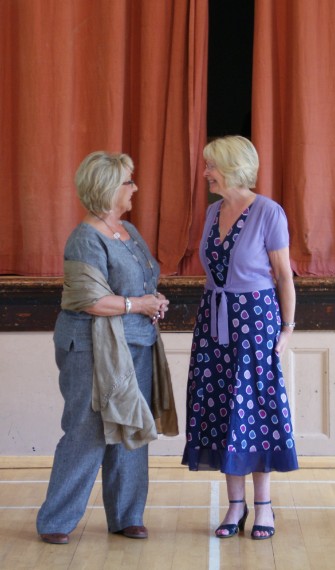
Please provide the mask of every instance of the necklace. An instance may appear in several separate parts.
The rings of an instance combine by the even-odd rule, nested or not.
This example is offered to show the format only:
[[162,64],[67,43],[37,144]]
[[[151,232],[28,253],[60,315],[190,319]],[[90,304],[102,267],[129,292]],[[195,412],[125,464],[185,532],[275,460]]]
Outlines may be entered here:
[[[112,233],[114,239],[119,241],[126,249],[129,253],[136,261],[141,268],[143,277],[144,290],[147,288],[147,281],[144,268],[142,264],[137,256],[127,245],[124,241],[120,239],[122,235],[118,232],[115,232],[111,226],[102,218],[96,214],[93,214],[96,218],[103,222],[109,229]],[[154,273],[154,265],[148,256],[145,251],[136,240],[132,237],[130,233],[128,232],[131,239],[135,246],[139,249],[146,261],[146,265],[151,271],[151,280],[153,284],[154,288],[154,294],[158,293],[157,292],[157,286],[156,282],[157,280]],[[122,221],[118,222],[122,225]]]
[[[154,265],[143,248],[141,246],[136,239],[135,239],[129,234],[132,242],[138,249],[142,254],[145,259],[146,268],[145,268],[141,262],[139,258],[128,246],[122,239],[116,238],[123,246],[129,253],[132,257],[138,264],[140,266],[143,277],[143,287],[146,292],[147,290],[147,281],[151,282],[153,287],[153,291],[148,290],[155,295],[157,294],[157,279],[154,272]],[[147,268],[150,269],[150,275],[146,274],[146,269]]]
[[[113,234],[113,238],[116,239],[120,239],[121,236],[119,232],[114,232],[114,231],[110,225],[102,218],[96,214],[94,213],[93,212],[94,217],[95,217],[104,223]],[[121,221],[117,222],[122,225],[122,223]]]

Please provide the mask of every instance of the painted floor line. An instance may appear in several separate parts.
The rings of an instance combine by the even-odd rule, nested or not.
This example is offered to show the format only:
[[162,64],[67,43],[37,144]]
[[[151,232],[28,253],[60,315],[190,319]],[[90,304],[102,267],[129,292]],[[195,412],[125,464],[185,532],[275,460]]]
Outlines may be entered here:
[[[196,484],[211,483],[216,482],[219,484],[225,484],[225,480],[219,481],[221,480],[216,481],[204,479],[194,480],[149,480],[149,484],[179,484],[183,483],[188,484]],[[335,484],[335,480],[271,480],[271,486],[275,484],[310,484],[308,485],[317,484]],[[50,480],[0,480],[0,485],[3,484],[48,484]],[[94,484],[102,484],[102,480],[96,480]],[[252,484],[252,481],[247,480],[245,484]]]
[[215,528],[217,527],[220,514],[220,492],[219,481],[212,481],[211,484],[210,507],[210,524],[211,534],[209,540],[209,551],[208,566],[208,570],[220,570],[220,543],[214,533]]
[[[331,511],[335,510],[335,506],[301,506],[294,505],[290,506],[274,506],[272,510],[291,510],[295,511],[310,510]],[[167,505],[147,505],[146,509],[150,510],[159,509],[165,509],[163,510],[172,509],[199,509],[197,510],[206,509],[211,509],[211,505]],[[27,510],[31,509],[33,510],[38,509],[41,507],[36,505],[20,506],[0,505],[0,510]],[[99,510],[105,508],[101,505],[94,505],[92,506],[87,506],[87,509],[95,510],[93,509]],[[229,505],[218,505],[217,508],[220,509],[227,509]],[[254,508],[250,505],[249,510],[251,510]]]

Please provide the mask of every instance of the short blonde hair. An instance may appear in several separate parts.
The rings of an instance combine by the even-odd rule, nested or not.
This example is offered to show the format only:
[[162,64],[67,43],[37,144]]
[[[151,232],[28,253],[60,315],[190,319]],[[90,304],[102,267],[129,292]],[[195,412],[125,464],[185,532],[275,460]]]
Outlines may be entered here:
[[241,187],[254,188],[256,185],[259,162],[257,151],[251,142],[242,136],[237,135],[235,136],[227,136],[214,140],[206,145],[203,152],[204,160],[213,162],[220,173],[224,176],[227,188]]
[[129,169],[133,173],[134,165],[132,159],[126,154],[121,153],[115,154],[109,154],[103,151],[95,151],[88,155],[81,163],[75,175],[75,182],[79,198],[84,207],[89,211],[95,213],[108,213],[112,208],[119,190],[129,173]]

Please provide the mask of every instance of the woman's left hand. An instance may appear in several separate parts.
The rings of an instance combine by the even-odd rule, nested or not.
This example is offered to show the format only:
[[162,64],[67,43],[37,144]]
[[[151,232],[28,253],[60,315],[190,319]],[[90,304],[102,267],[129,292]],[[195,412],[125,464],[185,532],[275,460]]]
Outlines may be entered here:
[[157,299],[161,302],[159,306],[159,317],[157,314],[157,319],[164,319],[165,314],[168,309],[168,305],[169,301],[167,301],[166,297],[162,293],[158,293],[157,291],[156,295]]
[[278,341],[275,347],[275,352],[280,356],[283,354],[288,344],[293,331],[293,329],[288,328],[286,329],[281,330]]

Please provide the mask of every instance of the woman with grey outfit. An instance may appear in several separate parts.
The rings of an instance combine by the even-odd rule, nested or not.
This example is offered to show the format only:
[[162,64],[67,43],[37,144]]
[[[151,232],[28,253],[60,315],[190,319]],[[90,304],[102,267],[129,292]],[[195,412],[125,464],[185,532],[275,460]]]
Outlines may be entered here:
[[129,155],[94,152],[84,159],[77,172],[75,180],[79,197],[87,212],[83,221],[72,232],[65,246],[65,268],[62,308],[57,320],[54,337],[60,388],[64,401],[62,421],[63,436],[57,446],[46,499],[38,513],[37,531],[46,543],[65,544],[69,543],[69,533],[74,530],[84,513],[99,469],[102,464],[103,499],[109,533],[119,533],[130,538],[147,538],[148,532],[142,522],[148,491],[148,444],[157,434],[151,410],[153,346],[159,333],[155,325],[168,309],[169,301],[157,291],[159,267],[141,236],[133,225],[120,219],[132,207],[131,198],[137,187],[132,179],[133,163]]

